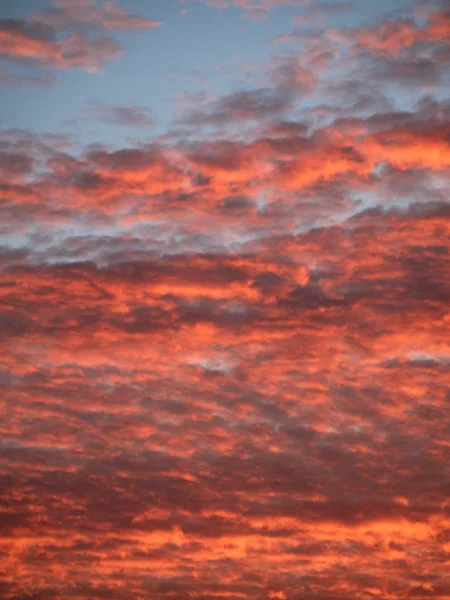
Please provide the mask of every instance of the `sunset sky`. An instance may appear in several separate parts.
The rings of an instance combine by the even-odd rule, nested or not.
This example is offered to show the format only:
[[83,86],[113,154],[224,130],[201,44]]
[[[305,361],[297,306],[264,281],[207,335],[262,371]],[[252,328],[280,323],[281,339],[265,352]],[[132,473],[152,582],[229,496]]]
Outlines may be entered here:
[[9,600],[450,600],[450,6],[447,0],[0,0],[0,599]]

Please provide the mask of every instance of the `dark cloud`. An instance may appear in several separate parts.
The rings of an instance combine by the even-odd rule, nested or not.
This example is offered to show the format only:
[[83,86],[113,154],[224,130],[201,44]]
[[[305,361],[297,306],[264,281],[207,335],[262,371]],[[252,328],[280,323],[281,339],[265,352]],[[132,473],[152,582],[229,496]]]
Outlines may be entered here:
[[264,88],[256,90],[243,91],[232,93],[217,100],[209,103],[201,109],[192,109],[182,116],[180,123],[188,123],[192,125],[218,125],[229,122],[236,121],[258,120],[276,115],[284,111],[291,106],[291,99],[276,91]]
[[275,57],[269,66],[270,72],[270,86],[232,92],[219,98],[200,103],[194,102],[182,110],[177,122],[193,125],[220,125],[243,121],[260,121],[264,119],[276,117],[292,109],[299,97],[308,95],[315,89],[317,81],[313,71],[302,63],[301,57],[297,55]]

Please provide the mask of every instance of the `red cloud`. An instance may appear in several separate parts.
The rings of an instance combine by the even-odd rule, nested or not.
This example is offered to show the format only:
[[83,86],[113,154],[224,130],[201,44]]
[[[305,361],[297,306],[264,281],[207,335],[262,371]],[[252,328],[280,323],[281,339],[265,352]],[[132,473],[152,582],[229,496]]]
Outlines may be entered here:
[[[245,600],[445,599],[450,593],[446,569],[450,548],[449,403],[450,306],[449,102],[428,95],[400,111],[383,82],[403,83],[405,67],[423,82],[423,64],[433,64],[438,76],[444,47],[441,12],[421,28],[442,41],[426,42],[427,56],[412,56],[422,42],[409,43],[404,32],[392,53],[355,47],[342,58],[335,46],[309,40],[306,52],[272,58],[263,87],[214,98],[185,119],[185,125],[220,124],[213,136],[193,128],[120,149],[98,144],[83,148],[63,135],[40,135],[13,128],[0,134],[0,436],[0,596],[6,600],[45,600],[234,598]],[[3,40],[26,39],[40,58],[64,66],[98,64],[78,48],[54,58],[50,51],[65,42],[49,25],[6,21]],[[145,107],[100,105],[106,122],[146,125],[151,117]],[[89,43],[79,9],[98,10],[92,3],[64,3],[64,19],[73,7],[71,39]],[[332,62],[338,61],[339,78],[334,79]],[[385,76],[371,82],[372,70]]]
[[[163,256],[155,254],[140,260],[123,260],[100,267],[92,263],[20,265],[15,257],[7,258],[1,276],[4,357],[2,382],[9,411],[2,460],[3,519],[3,595],[9,599],[25,593],[68,598],[108,597],[116,588],[160,598],[210,592],[212,597],[238,592],[244,598],[265,598],[269,589],[296,599],[300,587],[306,598],[362,596],[369,588],[378,594],[426,597],[426,590],[444,590],[448,484],[445,477],[447,364],[444,355],[448,348],[448,264],[436,243],[447,246],[448,209],[421,206],[404,213],[365,212],[342,227],[323,228],[286,240],[272,240],[270,254]],[[221,563],[226,569],[216,577],[211,566]],[[316,264],[311,272],[297,260]],[[428,583],[417,591],[418,578]]]
[[123,50],[121,44],[111,37],[103,36],[90,40],[81,34],[72,34],[60,40],[36,38],[26,27],[19,22],[4,22],[0,24],[0,54],[19,60],[35,60],[44,66],[61,69],[78,68],[93,72],[98,71],[103,64],[120,56]]
[[[32,61],[46,68],[67,69],[77,68],[92,72],[99,71],[103,65],[120,56],[123,51],[122,45],[112,36],[91,37],[87,32],[105,30],[124,31],[157,27],[162,24],[130,15],[110,2],[106,2],[102,7],[97,7],[95,0],[54,0],[55,8],[41,13],[37,13],[25,20],[0,19],[0,54],[14,61]],[[9,78],[9,83],[15,81]]]
[[429,16],[428,23],[423,27],[418,27],[412,19],[406,19],[394,21],[386,21],[379,26],[366,28],[358,31],[356,38],[358,44],[362,47],[376,53],[385,54],[398,53],[419,43],[432,43],[436,42],[448,44],[450,37],[450,11],[446,9],[442,9],[434,12]]

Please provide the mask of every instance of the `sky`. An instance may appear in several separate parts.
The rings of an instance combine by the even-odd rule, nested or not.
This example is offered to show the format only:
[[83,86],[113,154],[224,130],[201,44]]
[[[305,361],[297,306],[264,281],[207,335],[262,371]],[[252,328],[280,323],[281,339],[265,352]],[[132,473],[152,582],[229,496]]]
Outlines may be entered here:
[[17,0],[0,3],[0,598],[7,600],[440,600],[450,599],[450,5],[444,0]]

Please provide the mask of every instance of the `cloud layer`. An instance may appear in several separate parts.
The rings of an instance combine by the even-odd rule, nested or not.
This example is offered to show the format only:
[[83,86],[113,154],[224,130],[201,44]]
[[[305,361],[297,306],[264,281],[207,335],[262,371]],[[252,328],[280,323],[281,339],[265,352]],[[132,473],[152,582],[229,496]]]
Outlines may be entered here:
[[[329,30],[317,35],[295,31],[279,43],[296,42],[301,46],[271,54],[251,83],[227,92],[183,97],[167,134],[118,149],[99,142],[80,147],[68,136],[9,129],[0,133],[0,388],[0,595],[7,600],[175,599],[310,600],[441,600],[450,597],[450,474],[449,470],[450,262],[450,104],[445,98],[448,74],[448,12],[437,8],[418,23],[412,15],[353,28]],[[5,54],[63,67],[102,64],[77,46],[90,31],[152,28],[111,3],[59,2],[32,21],[3,21]],[[91,107],[94,116],[111,125],[151,126],[151,112],[144,105],[104,103]],[[65,53],[53,32],[67,29],[77,50]],[[241,8],[265,12],[276,3],[236,2]],[[367,79],[366,72],[377,73],[376,83]]]

